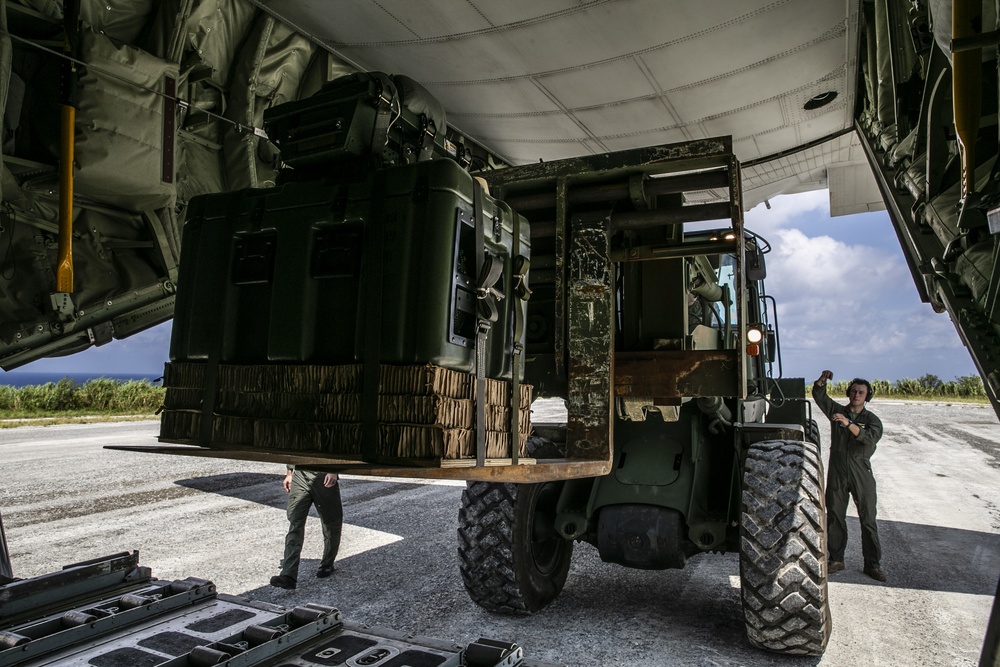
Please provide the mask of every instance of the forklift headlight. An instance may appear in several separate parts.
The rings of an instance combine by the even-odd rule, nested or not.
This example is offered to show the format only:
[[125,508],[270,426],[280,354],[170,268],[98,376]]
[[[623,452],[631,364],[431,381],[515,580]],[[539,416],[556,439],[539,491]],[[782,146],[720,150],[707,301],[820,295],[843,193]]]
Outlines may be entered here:
[[756,328],[748,328],[746,335],[747,342],[755,345],[760,343],[763,339],[763,333],[760,329]]

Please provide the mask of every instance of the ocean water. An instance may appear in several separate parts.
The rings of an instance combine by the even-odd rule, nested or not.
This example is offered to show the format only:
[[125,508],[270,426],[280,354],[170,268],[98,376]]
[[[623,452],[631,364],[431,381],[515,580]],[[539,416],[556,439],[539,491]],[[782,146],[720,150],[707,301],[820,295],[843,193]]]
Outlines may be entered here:
[[158,384],[163,374],[135,374],[65,373],[43,372],[30,372],[18,371],[4,372],[0,371],[0,385],[7,385],[17,387],[36,385],[43,385],[50,382],[57,382],[66,376],[78,384],[103,377],[123,382],[131,380],[147,380],[152,384]]

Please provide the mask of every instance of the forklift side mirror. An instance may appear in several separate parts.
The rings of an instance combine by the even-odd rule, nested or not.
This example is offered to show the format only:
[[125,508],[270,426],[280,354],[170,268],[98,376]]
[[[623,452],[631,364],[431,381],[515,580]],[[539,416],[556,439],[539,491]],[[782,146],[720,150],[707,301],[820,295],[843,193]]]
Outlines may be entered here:
[[748,244],[746,256],[746,278],[750,281],[757,281],[764,280],[766,276],[766,269],[764,256],[759,247],[755,244]]

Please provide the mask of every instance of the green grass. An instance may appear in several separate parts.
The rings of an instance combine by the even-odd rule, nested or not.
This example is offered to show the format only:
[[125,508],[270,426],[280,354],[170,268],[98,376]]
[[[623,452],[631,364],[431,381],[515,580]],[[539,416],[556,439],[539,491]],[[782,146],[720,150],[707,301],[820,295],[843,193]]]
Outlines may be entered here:
[[[886,380],[876,379],[870,382],[877,398],[894,398],[906,400],[947,401],[959,402],[984,403],[988,400],[982,380],[979,376],[959,376],[953,381],[942,381],[936,375],[926,374],[918,379],[906,378],[891,382]],[[845,396],[850,380],[828,383],[827,390],[830,396]],[[807,392],[812,387],[808,385]]]
[[151,418],[163,402],[165,391],[163,387],[152,385],[146,380],[124,382],[102,378],[79,384],[68,378],[63,378],[57,382],[19,387],[0,385],[0,419],[6,420],[23,419],[43,419],[50,423],[53,419],[77,421],[85,417],[114,417],[129,416]]

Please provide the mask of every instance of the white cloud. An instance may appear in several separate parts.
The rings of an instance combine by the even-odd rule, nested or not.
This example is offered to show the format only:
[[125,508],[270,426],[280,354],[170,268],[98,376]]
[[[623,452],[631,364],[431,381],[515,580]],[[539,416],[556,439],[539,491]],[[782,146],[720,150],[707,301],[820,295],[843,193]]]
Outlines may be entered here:
[[744,214],[745,225],[751,230],[767,237],[768,233],[805,219],[807,214],[816,219],[829,219],[829,190],[818,190],[805,193],[789,195],[783,195],[769,201],[770,209],[764,204],[760,204]]
[[776,297],[781,296],[781,303],[828,313],[870,303],[888,294],[898,292],[900,284],[910,280],[907,269],[900,257],[888,255],[884,250],[861,244],[850,245],[827,236],[807,236],[801,229],[789,228],[778,231],[770,240],[773,251],[766,256],[768,272],[769,292]]
[[[899,247],[867,240],[887,235],[866,232],[868,221],[829,219],[827,191],[775,198],[769,211],[761,205],[747,214],[748,226],[771,242],[772,250],[767,256],[767,292],[777,300],[784,375],[814,378],[824,368],[833,368],[839,377],[856,375],[892,380],[932,373],[946,380],[976,371],[948,316],[935,313],[928,304],[921,303]],[[862,228],[857,241],[838,239],[818,231],[823,228],[832,232],[838,223]],[[880,218],[870,224],[882,224]]]

